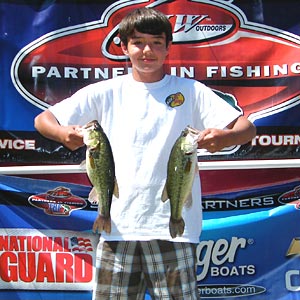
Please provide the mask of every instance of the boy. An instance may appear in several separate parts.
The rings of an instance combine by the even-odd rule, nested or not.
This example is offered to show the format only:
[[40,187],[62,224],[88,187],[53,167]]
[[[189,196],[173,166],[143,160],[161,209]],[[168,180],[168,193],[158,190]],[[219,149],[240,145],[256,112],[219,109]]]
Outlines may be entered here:
[[[171,148],[183,129],[189,124],[203,133],[198,141],[198,146],[212,152],[218,151],[227,146],[246,143],[254,137],[256,132],[254,125],[219,97],[210,89],[197,81],[168,75],[164,71],[164,61],[170,50],[172,39],[172,27],[167,17],[159,11],[148,8],[141,8],[133,11],[122,20],[119,29],[122,50],[130,59],[132,66],[132,73],[90,85],[80,90],[71,97],[51,107],[36,117],[35,122],[36,129],[45,136],[61,143],[73,151],[83,145],[82,137],[77,129],[92,120],[98,120],[108,137],[112,146],[119,189],[119,199],[113,199],[111,208],[112,228],[110,235],[102,231],[97,251],[97,280],[93,299],[144,299],[146,287],[153,299],[199,299],[196,276],[196,247],[199,240],[202,219],[200,178],[197,171],[192,190],[193,199],[192,207],[183,209],[185,228],[183,236],[172,239],[169,232],[170,206],[160,200],[167,173],[167,163]],[[166,100],[180,95],[180,101],[174,107]],[[93,229],[98,229],[97,218]]]

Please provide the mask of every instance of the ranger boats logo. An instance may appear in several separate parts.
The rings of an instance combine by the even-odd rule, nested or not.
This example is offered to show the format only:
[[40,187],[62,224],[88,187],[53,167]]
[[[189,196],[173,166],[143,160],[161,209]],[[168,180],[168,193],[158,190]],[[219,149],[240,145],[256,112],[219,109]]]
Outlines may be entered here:
[[[99,20],[53,31],[40,37],[19,51],[15,58],[11,67],[11,77],[15,87],[24,98],[39,108],[44,109],[62,100],[88,84],[126,74],[131,71],[131,66],[122,52],[118,32],[119,21],[131,10],[144,6],[156,8],[166,14],[172,24],[174,41],[166,62],[166,69],[169,74],[200,80],[212,88],[234,96],[247,117],[253,121],[289,108],[300,103],[299,91],[300,77],[300,63],[299,58],[300,40],[298,36],[284,31],[248,21],[241,10],[229,1],[216,0],[138,1],[122,1],[115,2],[106,8]],[[268,53],[267,60],[264,53]]]

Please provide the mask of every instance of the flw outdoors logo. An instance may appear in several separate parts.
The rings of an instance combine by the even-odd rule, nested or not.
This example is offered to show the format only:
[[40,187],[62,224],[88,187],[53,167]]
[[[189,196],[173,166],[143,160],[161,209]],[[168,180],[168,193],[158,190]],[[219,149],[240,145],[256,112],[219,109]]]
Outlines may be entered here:
[[46,34],[25,47],[16,55],[11,68],[11,77],[16,88],[26,100],[43,109],[60,101],[85,85],[117,76],[130,72],[130,65],[121,51],[118,33],[118,25],[122,17],[135,8],[144,6],[153,7],[167,14],[173,26],[174,41],[167,62],[169,73],[180,76],[194,78],[203,82],[217,90],[234,95],[243,111],[252,121],[282,111],[299,104],[300,66],[299,52],[300,48],[300,36],[261,24],[248,22],[243,12],[229,1],[214,0],[200,1],[176,0],[178,1],[117,1],[106,9],[99,20],[92,22],[65,28]]

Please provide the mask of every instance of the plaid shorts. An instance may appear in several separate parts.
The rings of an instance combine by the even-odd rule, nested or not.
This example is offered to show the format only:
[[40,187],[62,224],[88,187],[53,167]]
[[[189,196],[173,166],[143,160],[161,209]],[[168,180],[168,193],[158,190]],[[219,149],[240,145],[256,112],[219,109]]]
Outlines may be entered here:
[[97,251],[96,286],[93,293],[93,299],[102,300],[109,299],[120,300],[137,299],[141,300],[145,298],[146,288],[152,299],[162,299],[193,300],[200,299],[197,287],[196,278],[196,244],[186,243],[177,243],[159,240],[153,240],[149,241],[100,241],[98,247]]

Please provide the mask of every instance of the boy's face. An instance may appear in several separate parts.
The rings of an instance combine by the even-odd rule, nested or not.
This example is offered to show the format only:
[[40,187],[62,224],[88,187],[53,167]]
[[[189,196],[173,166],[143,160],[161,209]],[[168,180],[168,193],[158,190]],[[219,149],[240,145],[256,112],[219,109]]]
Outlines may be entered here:
[[132,65],[132,69],[134,78],[139,81],[148,82],[152,82],[160,80],[164,76],[163,70],[163,66],[165,59],[169,52],[169,48],[171,43],[168,45],[166,45],[166,39],[165,32],[159,35],[155,35],[143,33],[141,33],[135,30],[133,35],[129,38],[127,46],[122,43],[122,50],[126,56],[127,54],[131,61]]

